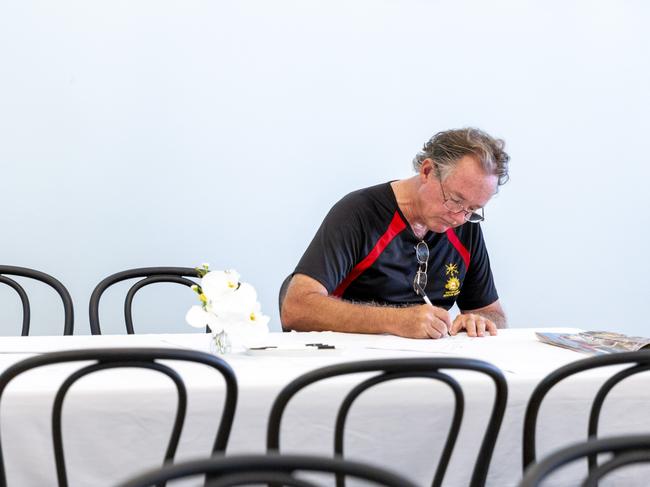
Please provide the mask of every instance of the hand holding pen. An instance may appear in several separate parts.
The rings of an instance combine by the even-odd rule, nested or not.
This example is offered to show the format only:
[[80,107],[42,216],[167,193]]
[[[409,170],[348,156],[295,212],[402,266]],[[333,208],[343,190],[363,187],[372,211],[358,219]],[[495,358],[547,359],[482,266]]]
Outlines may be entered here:
[[451,327],[450,319],[447,311],[442,308],[434,306],[424,291],[421,286],[416,286],[417,295],[418,294],[422,297],[425,303],[435,309],[436,313],[436,318],[443,322],[444,331],[443,336],[448,336],[450,335],[449,331]]

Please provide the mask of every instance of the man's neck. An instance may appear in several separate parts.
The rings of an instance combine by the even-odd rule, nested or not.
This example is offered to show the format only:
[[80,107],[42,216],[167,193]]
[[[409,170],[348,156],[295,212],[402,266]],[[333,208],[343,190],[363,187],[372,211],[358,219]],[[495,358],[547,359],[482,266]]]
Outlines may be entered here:
[[416,195],[419,182],[417,176],[410,178],[396,181],[391,184],[399,208],[409,224],[413,232],[417,238],[423,239],[429,229],[419,220],[417,216],[419,212],[417,206],[417,200]]

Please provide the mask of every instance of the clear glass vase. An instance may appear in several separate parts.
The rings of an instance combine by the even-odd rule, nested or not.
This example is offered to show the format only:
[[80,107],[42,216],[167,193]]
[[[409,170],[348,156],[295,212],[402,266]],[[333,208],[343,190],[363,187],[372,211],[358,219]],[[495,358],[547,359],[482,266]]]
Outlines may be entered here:
[[232,348],[232,344],[230,338],[224,329],[220,332],[212,335],[211,346],[211,352],[216,355],[221,355],[226,354],[230,352]]

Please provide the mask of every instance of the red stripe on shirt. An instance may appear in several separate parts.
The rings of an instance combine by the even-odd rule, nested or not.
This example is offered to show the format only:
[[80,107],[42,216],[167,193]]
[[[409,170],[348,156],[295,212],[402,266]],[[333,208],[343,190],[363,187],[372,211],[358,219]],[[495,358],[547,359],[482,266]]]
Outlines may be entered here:
[[384,234],[380,237],[374,247],[364,259],[357,264],[333,292],[333,296],[341,297],[349,285],[374,263],[381,254],[394,238],[406,228],[406,224],[403,220],[398,212],[396,211],[388,228]]
[[448,239],[459,253],[463,259],[466,269],[469,269],[470,259],[470,253],[463,245],[460,241],[453,228],[448,228],[446,234]]

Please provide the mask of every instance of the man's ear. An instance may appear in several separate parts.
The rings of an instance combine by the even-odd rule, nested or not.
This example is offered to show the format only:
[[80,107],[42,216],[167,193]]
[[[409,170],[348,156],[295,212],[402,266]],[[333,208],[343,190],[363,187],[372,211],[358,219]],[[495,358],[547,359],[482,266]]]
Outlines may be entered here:
[[424,179],[425,179],[430,175],[436,176],[435,175],[435,170],[432,159],[426,158],[422,163],[420,167],[420,176]]

